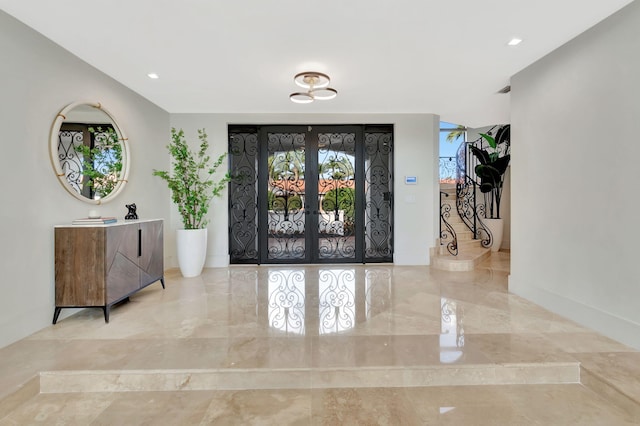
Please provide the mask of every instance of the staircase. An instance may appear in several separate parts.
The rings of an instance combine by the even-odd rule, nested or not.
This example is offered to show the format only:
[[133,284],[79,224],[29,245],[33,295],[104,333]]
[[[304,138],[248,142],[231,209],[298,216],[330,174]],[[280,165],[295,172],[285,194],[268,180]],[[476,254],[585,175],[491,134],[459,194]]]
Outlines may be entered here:
[[452,255],[446,247],[453,240],[453,235],[447,231],[446,225],[441,217],[441,229],[445,231],[441,237],[437,242],[435,247],[430,249],[430,263],[432,268],[448,271],[472,271],[479,264],[491,255],[490,249],[482,247],[480,239],[474,239],[473,233],[464,223],[458,214],[456,206],[456,185],[448,183],[440,183],[440,191],[447,195],[440,198],[443,206],[450,206],[449,213],[449,217],[445,219],[453,229],[457,238],[457,255]]

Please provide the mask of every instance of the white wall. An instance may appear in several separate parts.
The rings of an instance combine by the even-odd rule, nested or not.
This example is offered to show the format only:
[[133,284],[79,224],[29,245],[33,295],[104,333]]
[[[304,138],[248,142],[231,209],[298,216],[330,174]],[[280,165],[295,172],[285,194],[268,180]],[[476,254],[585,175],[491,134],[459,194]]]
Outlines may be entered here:
[[[0,348],[50,324],[54,309],[54,261],[53,226],[86,215],[91,206],[73,198],[58,182],[49,158],[48,143],[52,123],[58,112],[66,105],[79,100],[101,102],[116,118],[129,139],[132,164],[128,184],[116,200],[97,208],[103,215],[112,215],[123,218],[127,211],[123,204],[136,202],[140,216],[146,218],[167,218],[169,213],[169,195],[162,182],[151,174],[151,169],[161,167],[168,161],[165,147],[169,133],[169,114],[139,96],[4,13],[0,10],[0,124],[1,134],[0,179],[2,191],[2,204],[0,222],[0,268],[2,272],[0,306]],[[62,318],[74,310],[63,310]]]
[[[338,115],[318,114],[171,114],[171,126],[183,129],[190,144],[197,145],[197,129],[206,128],[214,159],[228,148],[227,126],[231,124],[394,124],[394,170],[395,174],[394,235],[394,263],[408,265],[425,265],[429,263],[429,247],[433,247],[437,236],[438,188],[438,145],[439,117],[431,114],[345,114]],[[225,193],[224,198],[215,200],[210,211],[208,256],[205,266],[228,266],[228,206]],[[174,206],[171,215],[171,230],[179,229],[182,225]],[[414,175],[418,177],[418,185],[404,185],[404,175]],[[177,265],[173,243],[169,245],[171,251],[168,260],[173,266]],[[174,233],[166,232],[166,240],[175,241]]]
[[640,105],[640,30],[640,2],[633,2],[616,14],[514,76],[511,81],[512,165],[512,240],[510,290],[565,316],[636,348],[640,348],[640,275],[638,271],[640,234],[637,188],[640,153],[639,133]]

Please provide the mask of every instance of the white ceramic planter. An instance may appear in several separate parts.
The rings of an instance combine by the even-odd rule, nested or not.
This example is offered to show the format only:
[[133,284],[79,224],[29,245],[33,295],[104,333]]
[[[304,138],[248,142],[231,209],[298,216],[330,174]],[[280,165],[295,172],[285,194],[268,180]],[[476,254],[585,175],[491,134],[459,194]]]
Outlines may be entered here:
[[207,228],[203,229],[183,229],[177,230],[176,238],[178,262],[181,273],[185,277],[194,277],[200,275],[205,263],[207,247]]
[[496,253],[500,249],[502,242],[503,238],[504,226],[504,219],[484,219],[484,223],[492,234],[492,240],[491,251]]

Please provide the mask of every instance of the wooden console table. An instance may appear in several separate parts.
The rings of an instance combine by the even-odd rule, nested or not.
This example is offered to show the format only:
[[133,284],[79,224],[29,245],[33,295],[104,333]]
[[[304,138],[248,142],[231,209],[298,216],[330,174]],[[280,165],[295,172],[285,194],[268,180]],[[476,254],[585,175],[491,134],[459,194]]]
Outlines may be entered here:
[[109,323],[109,313],[111,306],[126,299],[139,290],[159,280],[164,288],[163,237],[163,221],[159,219],[152,220],[129,220],[103,225],[67,225],[55,227],[55,308],[53,321],[55,325],[62,308],[101,307],[104,312],[105,322]]

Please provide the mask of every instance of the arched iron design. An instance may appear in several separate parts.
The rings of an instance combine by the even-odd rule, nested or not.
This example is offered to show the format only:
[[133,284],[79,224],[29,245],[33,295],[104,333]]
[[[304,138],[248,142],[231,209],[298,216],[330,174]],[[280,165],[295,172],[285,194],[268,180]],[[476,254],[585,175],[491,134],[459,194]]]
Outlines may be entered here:
[[319,274],[319,333],[324,334],[335,333],[351,329],[355,326],[355,321],[356,315],[355,308],[356,304],[355,299],[355,269],[345,269],[341,270],[337,269],[325,270],[320,269]]
[[304,259],[306,255],[305,238],[306,219],[305,214],[305,133],[267,133],[268,168],[268,202],[269,206],[268,219],[268,258],[272,260],[287,260]]
[[318,133],[318,184],[319,210],[318,220],[319,258],[323,259],[342,258],[355,258],[355,172],[355,145],[356,137],[355,133]]
[[365,156],[365,168],[364,172],[365,182],[365,259],[370,260],[374,259],[391,260],[393,248],[392,216],[392,168],[393,134],[391,129],[366,129],[365,134],[364,146]]
[[[446,198],[450,195],[443,191],[440,191],[440,245],[446,244],[447,251],[454,256],[458,256],[458,244],[456,232],[449,222],[448,220],[451,215],[451,205],[447,203],[443,203],[443,194]],[[441,229],[443,224],[445,225],[445,229]]]
[[258,259],[258,244],[257,173],[258,149],[258,134],[256,129],[245,129],[229,134],[229,154],[231,175],[229,200],[230,222],[230,231],[229,240],[231,263],[255,263]]
[[84,144],[84,132],[81,130],[63,130],[61,129],[58,134],[58,158],[62,170],[69,184],[77,193],[82,193],[83,185],[83,159],[82,154],[77,151],[77,147]]
[[276,329],[283,331],[288,334],[305,334],[305,270],[279,270],[270,270],[268,274],[268,285],[269,295],[268,310],[269,326]]

